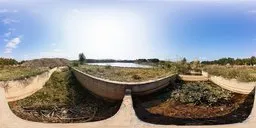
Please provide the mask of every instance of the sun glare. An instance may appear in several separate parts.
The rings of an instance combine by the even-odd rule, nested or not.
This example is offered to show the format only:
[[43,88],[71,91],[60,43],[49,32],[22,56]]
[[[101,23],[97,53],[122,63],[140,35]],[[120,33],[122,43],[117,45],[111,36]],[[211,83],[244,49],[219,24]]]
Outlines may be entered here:
[[[64,23],[65,35],[64,43],[66,41],[68,48],[76,51],[85,51],[88,56],[94,58],[124,58],[122,57],[130,58],[134,55],[141,56],[135,53],[143,48],[146,49],[147,45],[146,46],[147,40],[147,33],[146,29],[145,24],[142,19],[138,16],[132,13],[128,12],[117,12],[119,11],[111,12],[95,12],[91,11],[87,12],[83,11],[77,11],[67,16]],[[94,52],[97,51],[97,54]]]

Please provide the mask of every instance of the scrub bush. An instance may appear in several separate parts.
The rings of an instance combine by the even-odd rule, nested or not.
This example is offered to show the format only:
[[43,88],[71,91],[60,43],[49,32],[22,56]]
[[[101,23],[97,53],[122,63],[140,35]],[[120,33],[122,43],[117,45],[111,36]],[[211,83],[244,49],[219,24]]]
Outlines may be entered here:
[[207,82],[191,82],[187,83],[182,83],[182,85],[180,86],[171,93],[171,98],[175,99],[174,100],[179,102],[189,104],[187,103],[192,103],[196,105],[204,104],[212,106],[226,102],[230,101],[232,94],[231,92],[223,89],[217,86],[211,85],[211,83]]

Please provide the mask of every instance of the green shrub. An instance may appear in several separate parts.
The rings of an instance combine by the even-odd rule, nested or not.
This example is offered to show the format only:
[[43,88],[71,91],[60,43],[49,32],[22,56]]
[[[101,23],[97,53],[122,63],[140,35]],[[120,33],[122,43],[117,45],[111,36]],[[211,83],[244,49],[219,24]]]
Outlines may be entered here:
[[7,58],[0,58],[0,65],[14,65],[19,63],[15,60],[16,59]]
[[79,63],[77,62],[73,62],[73,64],[71,64],[75,67],[78,67],[79,65]]
[[189,73],[189,72],[191,69],[190,65],[186,63],[176,62],[161,62],[161,64],[159,66],[163,69],[171,70],[172,72],[176,73],[185,74]]
[[172,98],[176,101],[183,103],[192,103],[196,105],[203,104],[210,105],[214,105],[219,104],[224,102],[228,102],[231,98],[232,97],[232,93],[219,87],[218,87],[206,82],[191,82],[189,83],[184,83],[171,93],[171,98]]
[[136,74],[131,76],[133,77],[132,78],[136,80],[142,79],[140,78],[142,77]]
[[105,69],[111,69],[111,65],[107,65],[106,64]]

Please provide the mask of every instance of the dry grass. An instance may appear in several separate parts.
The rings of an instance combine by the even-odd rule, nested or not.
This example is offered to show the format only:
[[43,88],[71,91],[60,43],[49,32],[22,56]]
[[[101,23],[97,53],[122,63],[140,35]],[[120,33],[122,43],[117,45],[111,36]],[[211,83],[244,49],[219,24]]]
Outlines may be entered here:
[[255,72],[256,74],[256,68],[254,67],[238,66],[231,67],[225,66],[211,65],[209,65],[204,67],[204,70],[208,72],[210,75],[221,76],[228,79],[237,79],[238,81],[245,82],[254,82],[256,81],[256,77]]
[[28,77],[37,75],[42,73],[48,70],[48,68],[38,68],[40,67],[34,68],[29,67],[15,66],[2,66],[4,67],[0,67],[0,81],[5,81],[12,80],[23,79]]
[[10,107],[15,114],[20,117],[27,120],[42,122],[66,123],[73,122],[82,122],[102,120],[110,117],[116,113],[121,103],[120,101],[115,101],[111,102],[105,101],[92,95],[86,90],[81,86],[72,74],[70,70],[66,70],[62,72],[54,72],[49,80],[42,89],[30,96],[26,98],[13,102],[9,102]]
[[135,82],[151,80],[164,77],[174,73],[170,70],[161,68],[137,68],[119,67],[104,66],[90,65],[82,65],[78,67],[78,69],[89,74],[100,78],[107,79],[115,81],[130,82]]

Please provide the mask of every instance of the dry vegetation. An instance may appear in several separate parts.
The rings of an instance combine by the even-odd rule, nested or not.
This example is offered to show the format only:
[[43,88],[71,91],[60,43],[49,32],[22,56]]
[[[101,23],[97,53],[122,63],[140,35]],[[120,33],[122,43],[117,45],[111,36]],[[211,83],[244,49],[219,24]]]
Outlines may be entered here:
[[221,76],[228,79],[237,79],[238,81],[245,82],[256,82],[256,67],[240,66],[226,66],[212,65],[208,65],[204,67],[204,70],[210,74],[210,75]]
[[50,68],[56,67],[65,66],[69,65],[69,60],[62,58],[40,58],[42,59],[37,59],[25,61],[23,61],[21,65],[23,66],[34,67],[52,67]]
[[50,79],[43,88],[31,96],[24,99],[18,101],[10,102],[9,104],[13,112],[18,116],[24,119],[33,121],[44,122],[50,122],[54,123],[58,122],[62,123],[75,122],[84,122],[102,120],[110,117],[114,115],[118,111],[121,101],[108,102],[98,98],[92,95],[80,85],[70,71],[68,70],[61,72],[54,72]]
[[107,79],[115,81],[130,82],[134,82],[151,80],[164,77],[174,73],[170,70],[168,70],[161,68],[134,68],[116,67],[106,66],[88,65],[80,65],[79,67],[75,67],[82,71],[94,76],[105,79]]
[[197,125],[209,124],[213,125],[216,124],[220,124],[235,123],[243,121],[248,117],[252,109],[254,98],[254,94],[246,95],[239,94],[230,92],[230,91],[223,89],[216,85],[210,82],[190,82],[176,81],[176,85],[171,85],[155,93],[144,96],[134,96],[133,98],[135,106],[135,110],[139,118],[146,122],[162,124],[171,124],[188,125],[192,124]]
[[32,68],[31,67],[15,66],[1,66],[0,69],[0,81],[4,81],[13,80],[22,79],[33,76],[40,74],[48,70],[48,68],[41,68],[37,67],[36,69],[36,67]]

